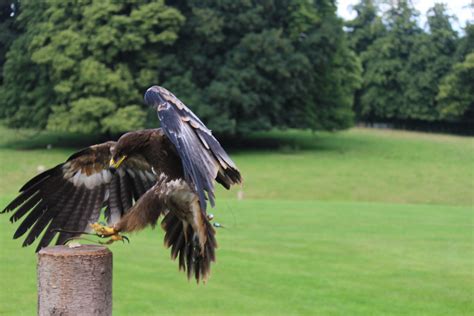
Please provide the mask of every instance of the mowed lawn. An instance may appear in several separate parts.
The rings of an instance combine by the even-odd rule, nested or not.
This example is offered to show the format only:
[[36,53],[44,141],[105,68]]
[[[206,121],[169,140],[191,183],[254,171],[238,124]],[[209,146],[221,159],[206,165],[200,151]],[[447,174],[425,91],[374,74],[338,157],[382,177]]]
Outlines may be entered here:
[[[225,228],[218,230],[218,257],[209,282],[203,286],[188,282],[175,263],[169,260],[169,252],[162,247],[162,231],[150,229],[132,236],[130,245],[115,244],[111,248],[114,254],[114,315],[352,315],[469,315],[474,313],[474,207],[474,138],[404,132],[353,129],[337,133],[316,133],[293,131],[266,133],[254,136],[252,144],[273,144],[275,138],[284,139],[284,143],[266,149],[234,150],[232,156],[243,172],[245,183],[242,189],[243,200],[236,200],[238,188],[230,192],[219,191],[215,217]],[[33,315],[36,309],[36,259],[33,248],[21,248],[21,240],[10,240],[16,226],[9,223],[7,215],[0,215],[0,315]],[[50,138],[24,139],[30,134],[22,135],[3,129],[3,145],[0,149],[0,208],[7,204],[21,184],[35,174],[39,165],[50,167],[66,158],[75,149],[24,149],[35,143],[44,148]]]

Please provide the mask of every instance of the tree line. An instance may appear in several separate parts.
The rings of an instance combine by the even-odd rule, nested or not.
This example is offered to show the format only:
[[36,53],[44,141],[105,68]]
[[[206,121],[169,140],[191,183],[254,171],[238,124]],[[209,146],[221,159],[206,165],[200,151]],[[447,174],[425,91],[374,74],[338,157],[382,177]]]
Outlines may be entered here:
[[437,4],[428,14],[429,29],[420,28],[415,19],[416,12],[407,1],[400,0],[382,15],[372,0],[363,0],[355,7],[357,18],[345,22],[336,15],[335,0],[170,0],[102,1],[86,0],[64,1],[5,0],[0,2],[0,119],[9,126],[89,133],[114,133],[156,125],[154,114],[143,105],[142,94],[151,84],[159,84],[171,90],[186,103],[214,130],[220,133],[240,134],[273,128],[307,128],[315,130],[337,130],[351,127],[356,120],[365,121],[406,120],[464,122],[473,119],[473,28],[468,25],[463,36],[459,36],[453,29],[445,7]]
[[374,0],[361,0],[354,8],[358,17],[346,22],[347,32],[351,47],[357,54],[363,66],[362,85],[355,93],[354,108],[358,118],[363,121],[420,122],[435,122],[474,123],[474,25],[470,24],[466,25],[464,36],[460,36],[452,27],[453,17],[449,15],[444,4],[436,3],[427,13],[427,26],[423,29],[417,22],[417,13],[408,1],[397,0],[383,15]]

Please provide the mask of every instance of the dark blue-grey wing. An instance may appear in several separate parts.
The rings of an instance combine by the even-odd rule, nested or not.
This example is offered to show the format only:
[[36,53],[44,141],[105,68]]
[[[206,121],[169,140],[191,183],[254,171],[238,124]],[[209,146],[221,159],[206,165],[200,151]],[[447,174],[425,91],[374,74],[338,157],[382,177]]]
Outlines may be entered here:
[[201,208],[206,211],[206,198],[214,207],[214,185],[213,181],[216,180],[227,188],[233,184],[241,182],[240,172],[207,127],[180,101],[170,93],[170,95],[165,95],[166,101],[157,108],[159,118],[163,129],[170,140],[175,146],[182,161],[186,181],[196,190],[200,200]]

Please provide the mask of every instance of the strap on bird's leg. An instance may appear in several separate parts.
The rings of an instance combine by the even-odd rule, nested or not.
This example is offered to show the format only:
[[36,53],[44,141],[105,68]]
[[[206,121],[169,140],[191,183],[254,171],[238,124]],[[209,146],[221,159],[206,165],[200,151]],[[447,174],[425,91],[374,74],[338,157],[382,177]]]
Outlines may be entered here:
[[[94,244],[99,244],[97,245],[103,244],[99,241],[96,241],[91,239],[78,236],[79,237],[72,237],[68,239],[64,242],[65,245],[70,242],[76,240],[84,240],[90,242]],[[92,233],[91,235],[93,235]]]
[[52,232],[67,233],[71,234],[92,235],[96,236],[97,235],[89,232],[81,231],[76,231],[61,229],[57,228],[59,229],[53,229]]

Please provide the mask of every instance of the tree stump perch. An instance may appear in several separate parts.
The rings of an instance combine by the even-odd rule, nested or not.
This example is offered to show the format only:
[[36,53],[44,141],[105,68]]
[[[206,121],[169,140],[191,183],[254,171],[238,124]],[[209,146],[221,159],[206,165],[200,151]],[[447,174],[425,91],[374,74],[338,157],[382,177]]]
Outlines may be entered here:
[[83,245],[73,248],[66,246],[57,246],[44,248],[38,254],[38,315],[42,316],[51,315],[112,315],[112,252],[103,246],[91,245]]

